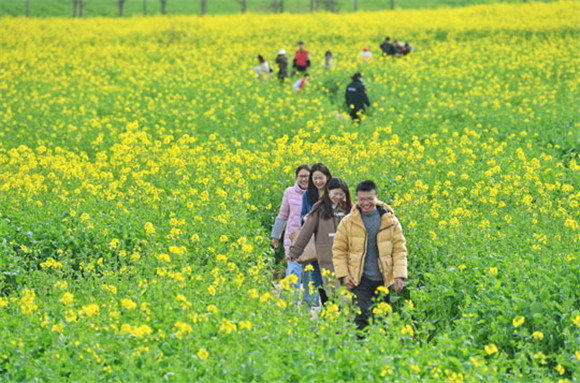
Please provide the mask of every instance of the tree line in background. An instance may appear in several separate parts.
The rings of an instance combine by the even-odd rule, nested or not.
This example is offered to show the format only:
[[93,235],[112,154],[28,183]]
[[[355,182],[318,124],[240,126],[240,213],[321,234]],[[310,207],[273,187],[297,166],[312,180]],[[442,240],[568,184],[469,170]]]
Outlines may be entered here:
[[[337,12],[341,9],[339,0],[310,0],[310,12],[324,11]],[[84,13],[85,5],[91,0],[72,0],[72,5],[73,9],[72,14],[72,18],[80,18],[84,17]],[[271,0],[270,8],[273,13],[281,13],[285,12],[285,0]],[[117,0],[118,12],[119,17],[124,17],[124,8],[127,0]],[[242,13],[247,12],[248,0],[229,0],[239,4]],[[200,1],[200,14],[203,15],[207,14],[207,4],[208,0],[191,0],[194,1]],[[153,0],[160,2],[160,10],[163,15],[167,15],[167,4],[168,0]],[[30,9],[30,0],[25,0],[25,16],[28,17]],[[147,4],[148,0],[142,0],[143,15],[148,15]],[[385,6],[388,2],[391,10],[395,10],[395,0],[385,0]],[[359,10],[359,0],[351,0],[353,3],[353,9],[355,12]],[[462,5],[466,6],[466,0],[462,0]],[[522,0],[524,3],[528,0]]]

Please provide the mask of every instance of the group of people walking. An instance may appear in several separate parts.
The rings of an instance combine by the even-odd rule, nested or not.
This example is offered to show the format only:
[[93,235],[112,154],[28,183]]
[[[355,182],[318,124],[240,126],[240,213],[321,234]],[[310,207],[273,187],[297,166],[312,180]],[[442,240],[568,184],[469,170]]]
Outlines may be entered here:
[[[381,286],[388,288],[394,284],[397,291],[401,290],[407,277],[407,250],[402,228],[391,207],[378,200],[378,189],[376,184],[369,180],[360,182],[356,188],[357,203],[353,202],[349,188],[345,180],[332,176],[329,168],[324,163],[316,163],[310,167],[306,163],[297,167],[295,184],[285,190],[280,209],[271,234],[272,244],[276,249],[285,228],[284,247],[287,263],[286,276],[297,275],[296,289],[303,290],[303,302],[308,306],[323,305],[334,297],[336,288],[343,286],[354,294],[354,302],[360,310],[355,319],[356,327],[361,331],[368,326],[373,298],[380,296]],[[316,258],[312,262],[302,265],[297,261],[313,239]],[[385,294],[382,299],[389,304],[389,295]]]
[[[297,92],[301,92],[304,88],[310,77],[308,71],[311,65],[310,53],[306,50],[302,41],[300,41],[294,55],[292,62],[292,70],[289,74],[289,60],[285,48],[279,51],[275,61],[278,67],[277,78],[283,84],[288,77],[293,77],[298,73],[302,76],[292,84],[292,88]],[[363,113],[371,106],[363,80],[362,74],[358,72],[351,77],[351,81],[346,88],[345,95],[345,100],[350,116],[353,121],[360,121]],[[401,43],[397,40],[392,44],[389,36],[385,40],[380,46],[383,56],[397,56],[409,54],[414,48],[408,43]],[[259,66],[254,67],[255,74],[258,78],[262,76],[269,80],[273,70],[262,55],[258,55]],[[336,61],[331,51],[326,51],[323,66],[327,68],[330,68],[336,65]],[[372,54],[366,46],[359,56],[363,63],[372,60]]]

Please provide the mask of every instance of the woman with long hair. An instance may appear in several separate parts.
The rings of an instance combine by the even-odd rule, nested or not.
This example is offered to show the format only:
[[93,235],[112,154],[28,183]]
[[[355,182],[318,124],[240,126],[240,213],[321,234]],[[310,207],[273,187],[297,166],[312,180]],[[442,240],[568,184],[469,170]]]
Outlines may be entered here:
[[[332,179],[332,175],[328,167],[322,163],[315,163],[311,168],[307,191],[303,195],[301,215],[301,220],[304,221],[304,217],[310,212],[315,204],[324,196],[328,182]],[[318,302],[319,296],[317,290],[323,283],[319,263],[317,261],[303,265],[303,274],[304,296],[303,301],[311,306],[318,306]],[[313,285],[311,290],[310,285],[311,281]]]
[[315,237],[314,241],[317,259],[317,263],[322,271],[321,274],[323,286],[317,286],[321,301],[323,305],[328,301],[328,294],[333,292],[336,287],[338,287],[338,283],[334,277],[334,270],[332,252],[334,237],[339,223],[345,215],[349,213],[352,208],[352,198],[347,184],[342,178],[332,178],[327,184],[325,193],[323,195],[322,199],[315,203],[297,237],[290,248],[289,255],[291,260],[297,259],[301,255],[313,234]]

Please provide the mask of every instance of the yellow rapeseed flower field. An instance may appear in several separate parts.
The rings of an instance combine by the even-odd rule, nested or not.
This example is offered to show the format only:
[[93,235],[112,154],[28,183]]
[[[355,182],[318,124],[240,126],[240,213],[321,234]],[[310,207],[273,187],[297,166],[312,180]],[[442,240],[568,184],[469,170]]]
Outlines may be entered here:
[[[6,380],[141,381],[400,381],[551,380],[572,381],[580,377],[579,279],[580,230],[579,4],[576,0],[545,3],[499,4],[452,9],[347,14],[192,16],[86,20],[2,18],[0,25],[0,320],[0,376]],[[276,286],[272,274],[283,266],[267,240],[285,188],[293,183],[297,164],[323,161],[352,187],[365,178],[379,183],[379,197],[393,206],[404,228],[409,250],[409,279],[404,293],[391,292],[391,305],[375,307],[375,323],[365,341],[358,341],[351,328],[352,312],[337,299],[314,321],[297,304],[289,279]],[[279,48],[292,53],[298,40],[304,40],[312,59],[311,78],[299,94],[287,83],[256,79],[253,69],[260,53],[273,65]],[[359,126],[347,119],[344,90],[354,72],[362,71],[372,105]],[[381,59],[379,45],[387,35],[410,42],[416,49],[409,57]],[[322,64],[325,50],[332,50],[337,64],[327,69]],[[375,55],[372,61],[357,60],[364,45]]]

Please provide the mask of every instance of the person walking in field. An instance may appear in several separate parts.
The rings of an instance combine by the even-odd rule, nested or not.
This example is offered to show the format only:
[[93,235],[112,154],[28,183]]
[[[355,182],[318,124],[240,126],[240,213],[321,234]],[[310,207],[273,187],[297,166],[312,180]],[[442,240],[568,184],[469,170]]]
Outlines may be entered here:
[[391,42],[391,41],[390,37],[386,37],[384,41],[380,46],[383,56],[392,56],[394,57],[396,55],[397,51],[395,47]]
[[[362,181],[356,187],[357,203],[346,217],[339,223],[333,246],[333,261],[336,277],[346,288],[354,294],[354,302],[360,310],[354,319],[358,330],[364,330],[368,325],[371,311],[372,299],[378,296],[382,287],[387,289],[394,284],[397,292],[401,290],[408,276],[407,267],[407,256],[406,241],[400,224],[391,207],[377,199],[378,195],[377,185],[372,181]],[[385,303],[390,303],[389,293],[383,298]]]
[[372,53],[370,52],[368,47],[365,46],[360,54],[360,58],[363,63],[366,63],[372,61],[373,57]]
[[[332,179],[332,175],[328,167],[322,163],[315,163],[311,168],[307,191],[303,194],[300,218],[302,222],[305,216],[310,212],[315,204],[325,195],[328,182]],[[318,306],[318,302],[319,298],[318,289],[323,283],[320,268],[318,262],[314,262],[303,265],[303,283],[305,290],[303,301],[310,306]],[[312,292],[310,287],[312,281]]]
[[367,93],[365,86],[362,81],[362,74],[357,72],[352,77],[352,81],[346,88],[345,97],[347,106],[349,110],[349,113],[353,121],[359,121],[362,113],[366,110],[366,107],[370,107],[370,102],[368,98]]
[[256,76],[258,78],[260,78],[260,76],[264,76],[268,81],[270,78],[271,69],[268,63],[261,54],[257,56],[259,63],[259,65],[253,68]]
[[279,52],[277,57],[275,61],[278,66],[278,70],[277,77],[280,82],[283,83],[288,76],[288,58],[286,54],[286,50],[282,49]]
[[309,74],[307,73],[305,73],[302,79],[297,80],[292,86],[295,91],[300,92],[302,91],[309,78]]
[[284,246],[287,263],[286,278],[290,275],[297,275],[296,289],[300,287],[302,270],[302,266],[290,258],[290,247],[292,234],[298,232],[301,226],[301,217],[302,201],[303,195],[308,187],[310,172],[310,168],[308,164],[301,164],[296,170],[296,181],[294,185],[286,189],[284,193],[278,215],[271,233],[271,243],[274,248],[278,248],[282,232],[286,229],[284,237]]
[[294,76],[295,72],[306,73],[311,64],[309,52],[304,48],[304,43],[301,41],[298,42],[299,48],[295,53],[293,61],[293,69],[292,76]]
[[336,60],[332,54],[332,52],[330,51],[326,51],[324,60],[323,65],[324,68],[329,69],[335,66],[336,66]]
[[305,222],[297,237],[290,247],[289,256],[292,261],[298,259],[302,254],[312,235],[314,235],[317,261],[321,271],[323,286],[319,287],[320,300],[323,306],[328,301],[328,297],[333,294],[338,285],[338,281],[333,277],[334,271],[332,252],[333,241],[338,225],[344,216],[349,213],[352,207],[352,201],[349,189],[347,183],[343,180],[339,178],[332,178],[328,183],[327,189],[323,196],[319,201],[315,203],[311,211],[305,218]]

